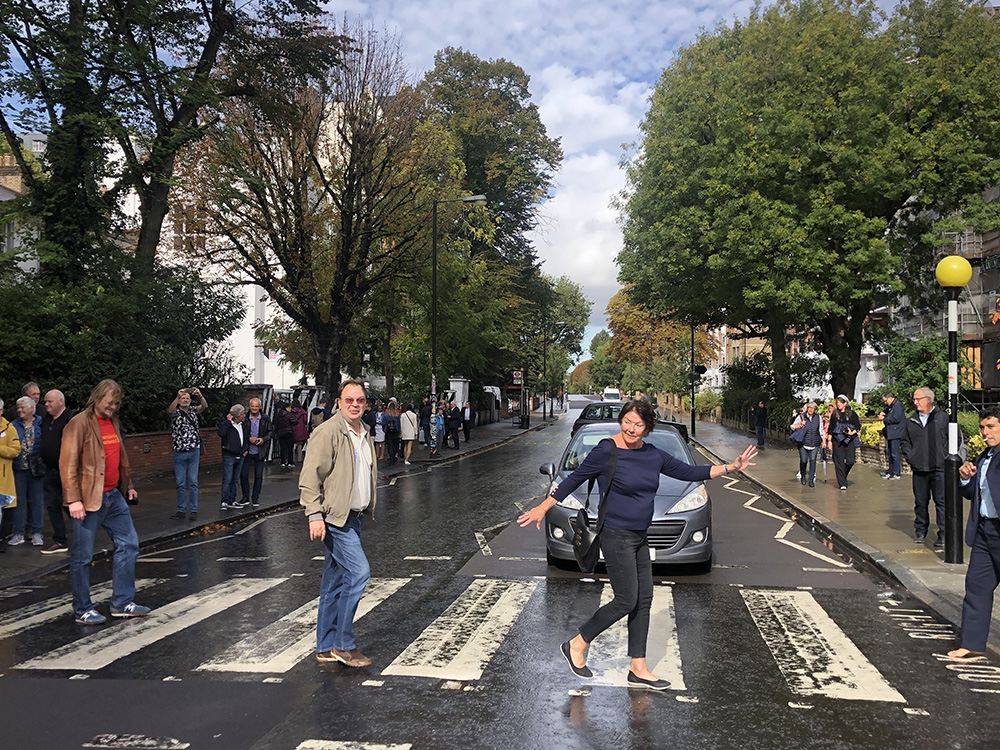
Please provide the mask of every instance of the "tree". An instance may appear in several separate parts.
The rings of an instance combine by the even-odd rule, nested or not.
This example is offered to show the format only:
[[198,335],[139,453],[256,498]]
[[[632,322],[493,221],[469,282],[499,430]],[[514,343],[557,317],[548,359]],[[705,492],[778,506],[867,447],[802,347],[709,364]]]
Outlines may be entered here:
[[536,256],[526,235],[537,223],[536,209],[545,197],[562,159],[559,140],[548,137],[535,105],[530,102],[529,77],[520,67],[503,59],[483,61],[471,52],[449,47],[436,53],[434,67],[426,76],[421,86],[442,124],[458,138],[460,156],[466,168],[466,184],[473,193],[486,195],[490,212],[496,218],[497,230],[493,244],[473,243],[473,254],[489,249],[507,262],[517,265],[532,264]]
[[[312,0],[265,0],[251,5],[222,0],[205,3],[178,0],[138,3],[128,0],[105,0],[99,3],[80,0],[8,0],[0,17],[0,35],[5,43],[0,54],[0,94],[18,109],[12,118],[0,112],[0,131],[13,152],[28,190],[28,212],[39,222],[41,238],[37,249],[43,272],[65,281],[76,278],[127,232],[135,246],[135,274],[147,278],[152,275],[178,153],[203,135],[212,121],[202,116],[205,108],[223,97],[252,95],[242,76],[247,72],[284,70],[283,78],[295,70],[333,64],[345,40],[315,27],[318,5]],[[49,137],[41,171],[20,154],[15,129],[44,131]],[[122,215],[121,206],[131,190],[139,200],[139,216]],[[217,62],[223,53],[240,63],[229,68],[230,77],[217,75]]]
[[462,173],[449,135],[427,117],[424,97],[409,86],[397,39],[381,36],[372,28],[353,27],[345,21],[345,32],[357,40],[340,65],[329,69],[321,81],[254,81],[257,87],[269,86],[268,95],[252,102],[224,101],[214,132],[190,155],[184,203],[191,216],[206,216],[204,247],[191,250],[229,268],[236,279],[259,284],[288,318],[308,335],[315,353],[317,383],[332,388],[340,381],[342,355],[357,319],[369,311],[376,295],[390,293],[399,280],[414,277],[430,246],[428,219],[432,199],[456,188]]
[[986,227],[997,210],[984,207],[980,192],[1000,179],[1000,144],[994,91],[1000,82],[1000,24],[984,18],[976,5],[952,0],[904,7],[887,27],[873,4],[820,0],[784,0],[772,7],[755,10],[747,21],[704,34],[663,73],[644,124],[641,152],[627,164],[629,187],[622,204],[626,245],[619,257],[622,278],[646,308],[682,321],[728,326],[769,339],[778,397],[791,397],[787,341],[789,328],[805,329],[830,360],[833,388],[838,392],[853,392],[867,316],[872,308],[924,287],[938,239],[932,230],[945,228],[958,211],[967,211]]

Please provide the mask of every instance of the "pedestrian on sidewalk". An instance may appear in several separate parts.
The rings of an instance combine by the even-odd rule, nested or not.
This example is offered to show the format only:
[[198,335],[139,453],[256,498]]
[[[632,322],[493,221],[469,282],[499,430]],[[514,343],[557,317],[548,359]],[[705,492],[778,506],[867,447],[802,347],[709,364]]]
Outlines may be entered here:
[[[17,432],[12,423],[2,416],[4,402],[0,398],[0,528],[11,525],[3,523],[4,518],[12,516],[16,502],[16,487],[14,482],[12,465],[13,461],[21,452],[20,442]],[[7,541],[5,533],[0,532],[0,553],[7,552]]]
[[308,415],[306,411],[298,400],[293,400],[291,404],[291,412],[295,418],[293,429],[294,452],[293,465],[300,465],[304,457],[306,443],[309,437],[309,422]]
[[832,448],[832,454],[837,482],[840,490],[846,491],[848,486],[848,476],[856,461],[857,450],[860,446],[859,434],[861,425],[858,415],[850,408],[848,396],[842,394],[837,397],[835,403],[836,408],[830,419],[830,432]]
[[22,447],[20,454],[13,462],[13,472],[18,503],[14,510],[13,534],[9,540],[11,546],[22,544],[30,539],[32,545],[40,547],[44,545],[44,522],[43,517],[45,464],[40,455],[41,441],[41,416],[36,413],[36,401],[30,396],[21,396],[16,403],[18,418],[13,421]]
[[752,415],[754,420],[755,430],[757,438],[757,448],[764,448],[764,438],[767,421],[767,409],[763,400],[761,400],[756,408],[753,410]]
[[309,539],[322,541],[325,547],[323,576],[317,618],[316,660],[321,663],[339,662],[354,668],[370,666],[371,660],[358,649],[353,629],[353,623],[358,605],[370,577],[370,566],[361,544],[362,513],[373,515],[376,499],[377,460],[371,434],[361,420],[365,408],[366,394],[363,384],[355,380],[346,380],[341,383],[336,414],[316,429],[299,476],[300,501],[309,523]]
[[386,457],[385,453],[386,437],[384,427],[383,417],[385,412],[381,401],[376,402],[375,418],[374,441],[376,453],[376,460],[383,461]]
[[275,418],[275,433],[279,446],[279,460],[281,468],[289,468],[294,466],[294,433],[296,422],[296,418],[292,411],[292,403],[281,403]]
[[244,424],[245,408],[240,404],[233,404],[224,420],[220,421],[217,431],[221,441],[221,449],[223,464],[223,474],[221,492],[221,511],[244,508],[244,503],[238,501],[236,496],[243,461],[249,450],[249,431]]
[[[242,462],[240,474],[241,498],[241,505],[245,506],[249,504],[258,508],[262,485],[264,464],[269,453],[273,430],[270,419],[262,411],[262,401],[258,398],[252,398],[249,403],[249,413],[243,424],[248,432],[248,452]],[[252,493],[250,487],[250,472],[252,468],[254,479]]]
[[1000,408],[990,407],[980,412],[979,418],[981,434],[987,448],[975,463],[965,462],[959,470],[963,496],[972,499],[964,541],[972,548],[965,580],[960,647],[947,653],[949,657],[960,659],[981,656],[985,652],[991,621],[994,593],[1000,581],[1000,520],[998,512],[1000,505],[1000,459],[995,460],[1000,444]]
[[90,594],[90,571],[97,528],[103,528],[113,541],[111,616],[116,617],[139,617],[149,614],[150,608],[135,603],[135,565],[139,549],[137,536],[128,505],[137,501],[137,493],[131,481],[129,462],[116,415],[123,397],[123,390],[114,380],[104,379],[94,388],[83,411],[72,418],[64,429],[60,455],[60,471],[66,504],[72,519],[73,537],[70,558],[70,574],[75,621],[85,625],[100,625],[107,621],[94,607]]
[[[199,415],[209,405],[197,387],[180,389],[167,410],[171,422],[173,463],[174,467],[177,499],[177,509],[169,518],[176,520],[184,520],[188,511],[194,519],[198,510],[199,475],[201,448],[201,438],[199,430]],[[192,398],[199,398],[199,405],[192,407]]]
[[465,401],[462,413],[462,425],[465,444],[469,442],[472,423],[474,418],[474,414],[471,408],[470,401]]
[[448,422],[448,432],[452,439],[454,448],[459,449],[459,430],[462,424],[462,413],[455,400],[450,400],[448,407],[449,411]]
[[799,470],[801,484],[815,487],[815,481],[817,456],[826,439],[822,418],[817,413],[817,403],[808,401],[805,413],[799,415],[792,427],[793,434],[800,431],[800,439],[797,443],[799,450]]
[[[934,407],[934,394],[931,389],[924,387],[915,390],[913,400],[917,411],[905,423],[900,445],[902,454],[911,467],[915,517],[913,542],[922,545],[929,530],[929,502],[932,496],[936,509],[936,521],[938,529],[934,547],[938,549],[944,549],[945,511],[945,482],[944,471],[948,445],[948,414]],[[965,456],[965,446],[959,431],[960,455]]]
[[414,412],[411,404],[406,403],[400,416],[401,428],[401,438],[403,446],[403,457],[405,465],[411,465],[410,459],[412,452],[413,446],[418,434],[418,420],[417,416]]
[[657,690],[666,690],[670,683],[653,675],[646,662],[646,649],[653,590],[652,568],[647,532],[653,516],[655,496],[661,474],[689,482],[698,482],[743,470],[752,464],[757,449],[751,445],[730,465],[688,465],[642,439],[656,427],[656,413],[647,401],[631,400],[623,406],[618,416],[621,431],[610,439],[603,440],[591,450],[579,467],[563,480],[552,495],[516,519],[520,527],[534,523],[540,528],[547,511],[589,479],[597,479],[605,506],[605,522],[599,538],[614,596],[612,601],[598,609],[571,640],[561,644],[560,649],[575,676],[588,679],[594,674],[586,664],[586,652],[593,640],[622,618],[627,617],[628,655],[631,659],[627,682],[629,687]]
[[41,426],[42,436],[40,454],[47,467],[43,485],[43,497],[53,530],[52,543],[40,551],[45,555],[69,552],[63,488],[59,471],[62,437],[65,428],[71,418],[76,414],[75,410],[66,407],[64,394],[58,390],[51,390],[45,394],[44,404],[47,414],[42,417]]
[[422,435],[422,442],[429,446],[431,441],[430,432],[431,418],[434,413],[434,409],[430,402],[429,398],[425,396],[420,407],[419,416],[419,424]]
[[384,434],[386,455],[390,465],[394,465],[397,461],[400,447],[401,421],[396,399],[391,397],[385,410],[382,416],[382,426]]
[[901,460],[900,443],[906,419],[905,411],[902,405],[890,390],[882,393],[882,399],[887,409],[880,413],[878,419],[883,423],[886,442],[887,471],[881,475],[888,480],[899,480],[901,476]]

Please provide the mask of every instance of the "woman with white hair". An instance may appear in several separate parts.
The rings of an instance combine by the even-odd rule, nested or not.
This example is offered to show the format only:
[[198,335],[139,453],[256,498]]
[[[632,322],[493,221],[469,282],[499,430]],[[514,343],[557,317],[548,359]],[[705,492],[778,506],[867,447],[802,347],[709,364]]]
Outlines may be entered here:
[[[13,461],[20,453],[20,441],[16,430],[12,423],[2,416],[4,402],[0,398],[0,518],[13,515],[16,504],[16,489],[12,465]],[[7,542],[4,534],[0,534],[0,553],[7,551]],[[0,528],[11,525],[0,522]]]
[[45,467],[40,455],[41,435],[41,416],[36,414],[35,400],[28,396],[23,396],[16,401],[18,418],[13,421],[22,449],[12,464],[17,497],[20,501],[14,509],[13,533],[8,542],[11,546],[23,544],[29,535],[34,546],[44,546],[43,530],[44,498],[43,492]]

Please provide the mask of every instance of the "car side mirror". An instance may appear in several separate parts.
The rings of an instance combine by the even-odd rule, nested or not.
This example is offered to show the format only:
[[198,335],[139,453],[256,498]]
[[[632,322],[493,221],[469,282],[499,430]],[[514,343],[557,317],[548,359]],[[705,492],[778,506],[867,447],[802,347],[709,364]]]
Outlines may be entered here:
[[554,480],[555,476],[555,465],[550,462],[539,467],[540,473],[548,476],[550,480]]

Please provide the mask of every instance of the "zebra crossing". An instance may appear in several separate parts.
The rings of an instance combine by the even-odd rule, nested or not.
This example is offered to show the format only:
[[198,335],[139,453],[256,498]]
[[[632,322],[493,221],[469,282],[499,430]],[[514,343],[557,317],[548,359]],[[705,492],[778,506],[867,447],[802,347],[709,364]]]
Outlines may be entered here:
[[[118,622],[7,666],[13,670],[92,674],[152,646],[171,643],[171,637],[211,620],[219,622],[206,646],[213,654],[196,653],[197,660],[186,667],[192,675],[259,675],[274,682],[313,658],[318,597],[276,615],[275,606],[261,607],[256,603],[300,579],[291,577],[236,577],[157,606],[150,616]],[[757,633],[773,660],[771,664],[792,696],[906,704],[904,696],[890,684],[810,591],[745,588],[732,595],[736,614]],[[541,582],[529,579],[474,578],[427,626],[403,639],[408,642],[379,673],[381,680],[418,679],[474,683],[486,677],[497,653],[507,645],[511,631],[527,607],[546,607],[545,601],[531,601]],[[657,585],[654,590],[647,653],[648,664],[657,675],[670,681],[673,692],[686,693],[693,665],[684,665],[684,645],[677,624],[678,604],[674,585]],[[622,619],[592,644],[588,660],[595,674],[589,685],[624,689],[628,667],[626,622]],[[361,620],[391,604],[386,615],[405,630],[405,620],[398,615],[414,607],[413,578],[372,578],[355,618]],[[0,640],[71,616],[71,604],[66,594],[0,614]],[[244,604],[251,612],[267,612],[266,622],[250,633],[225,626],[226,614]],[[532,657],[553,651],[565,628],[561,625],[530,636]],[[154,591],[171,579],[138,579],[137,588]],[[111,597],[108,583],[94,586],[95,602]],[[601,605],[613,598],[610,586],[598,583]],[[580,589],[563,589],[578,600]],[[587,596],[596,595],[596,587],[589,587]]]

